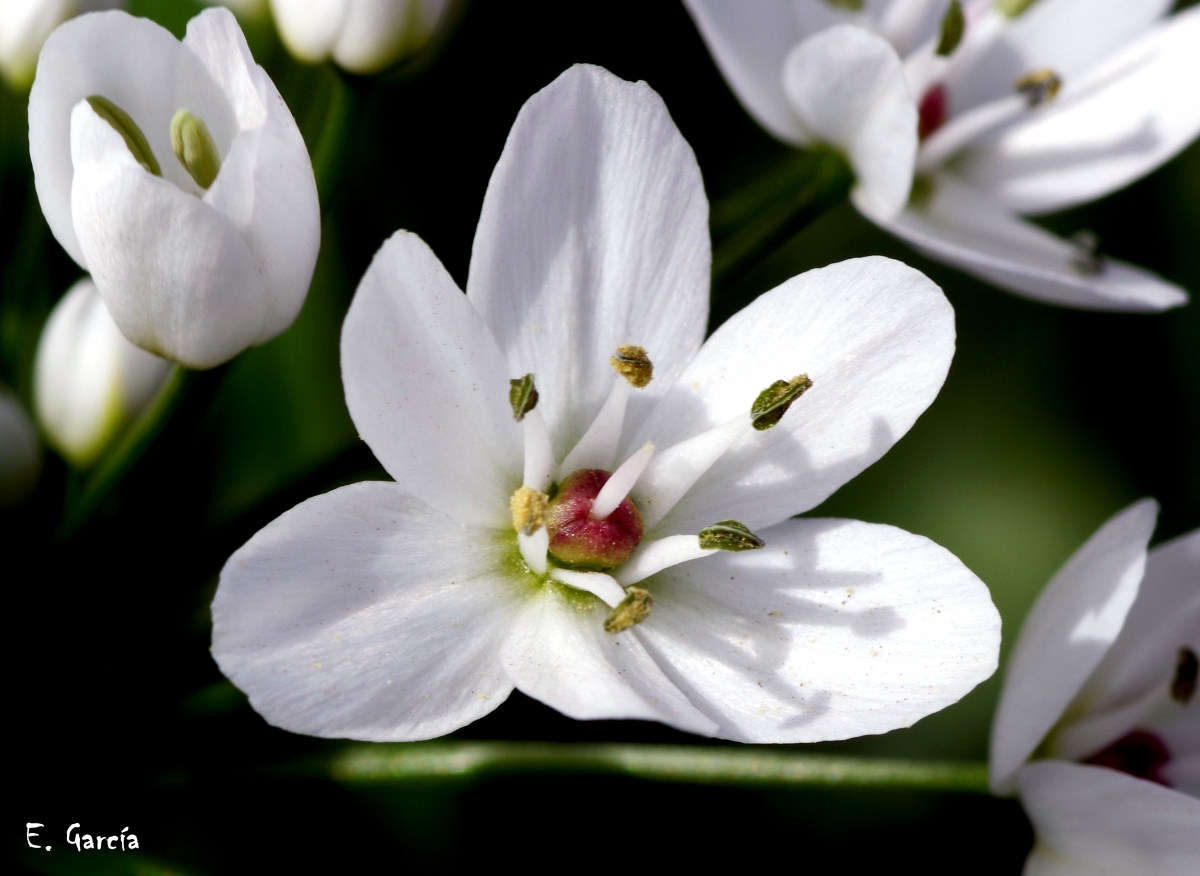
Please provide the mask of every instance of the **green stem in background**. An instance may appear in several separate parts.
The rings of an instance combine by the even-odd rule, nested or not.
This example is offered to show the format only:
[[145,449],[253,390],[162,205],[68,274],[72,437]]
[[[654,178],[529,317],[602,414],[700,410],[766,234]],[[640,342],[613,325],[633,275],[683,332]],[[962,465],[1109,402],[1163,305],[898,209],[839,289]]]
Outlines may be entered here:
[[330,64],[320,69],[318,83],[309,108],[309,122],[313,127],[311,146],[312,161],[322,212],[326,211],[337,183],[348,142],[348,123],[352,114],[355,95],[341,74]]
[[122,434],[87,477],[74,501],[68,502],[58,533],[58,541],[65,541],[75,534],[91,517],[103,501],[110,495],[150,446],[174,413],[197,373],[178,365],[174,365],[151,403]]
[[738,191],[714,204],[710,219],[715,245],[713,255],[713,287],[726,282],[753,265],[847,196],[855,179],[844,156],[829,148],[815,148],[793,153],[765,174]]
[[986,764],[816,755],[755,746],[725,747],[663,745],[453,741],[388,745],[353,745],[336,755],[328,767],[329,776],[339,783],[391,784],[434,779],[463,778],[499,773],[600,773],[687,784],[834,787],[864,787],[956,793],[988,794]]

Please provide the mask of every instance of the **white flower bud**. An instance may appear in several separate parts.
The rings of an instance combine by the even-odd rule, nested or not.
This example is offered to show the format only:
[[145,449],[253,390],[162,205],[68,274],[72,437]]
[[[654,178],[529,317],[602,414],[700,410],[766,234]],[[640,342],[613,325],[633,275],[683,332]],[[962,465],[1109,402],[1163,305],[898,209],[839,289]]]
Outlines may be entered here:
[[72,16],[84,12],[120,6],[122,0],[0,0],[0,72],[15,90],[25,90],[32,81],[41,47],[54,28]]
[[41,467],[41,448],[34,428],[18,399],[6,388],[0,387],[0,510],[14,507],[30,493],[36,484]]
[[54,309],[42,332],[36,357],[34,394],[37,415],[49,443],[77,468],[89,466],[151,401],[170,368],[168,362],[138,348],[125,339],[113,321],[93,281],[85,278],[74,285]]
[[331,58],[340,66],[353,73],[364,74],[376,73],[423,48],[437,29],[450,4],[448,0],[271,0],[270,5],[281,36],[288,49],[299,59],[312,63]]
[[232,13],[215,7],[191,19],[182,43],[157,24],[119,12],[98,13],[66,22],[45,42],[29,100],[30,152],[40,204],[56,239],[92,277],[115,323],[128,340],[145,350],[193,368],[210,368],[287,330],[304,303],[320,244],[320,216],[311,162],[296,123],[268,76],[254,61]]

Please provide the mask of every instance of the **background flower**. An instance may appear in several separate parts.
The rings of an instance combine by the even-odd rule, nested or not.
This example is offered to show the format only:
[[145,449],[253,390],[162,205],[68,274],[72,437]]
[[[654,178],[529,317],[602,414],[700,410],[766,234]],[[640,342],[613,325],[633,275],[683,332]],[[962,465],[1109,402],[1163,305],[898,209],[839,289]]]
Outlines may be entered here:
[[0,72],[14,89],[27,89],[33,79],[39,51],[52,30],[71,16],[91,11],[116,8],[123,5],[123,0],[1,0],[0,5]]

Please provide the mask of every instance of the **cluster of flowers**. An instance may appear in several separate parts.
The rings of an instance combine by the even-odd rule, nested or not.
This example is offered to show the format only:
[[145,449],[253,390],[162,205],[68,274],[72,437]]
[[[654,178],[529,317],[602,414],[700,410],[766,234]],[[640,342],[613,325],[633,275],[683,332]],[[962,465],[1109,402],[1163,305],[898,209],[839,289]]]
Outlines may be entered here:
[[[983,583],[944,548],[892,527],[839,519],[797,519],[887,452],[937,396],[955,349],[953,311],[939,288],[919,271],[880,256],[844,262],[791,278],[706,337],[711,259],[706,198],[696,160],[655,91],[579,65],[533,96],[518,115],[485,194],[464,295],[423,240],[401,230],[384,243],[361,281],[342,330],[342,370],[353,423],[395,482],[359,483],[310,499],[268,525],[227,561],[213,605],[213,656],[268,722],[299,733],[370,740],[418,740],[443,735],[492,711],[516,688],[574,718],[649,718],[697,734],[755,743],[813,742],[888,732],[954,703],[996,670],[1001,621]],[[1146,271],[1100,256],[1092,240],[1061,240],[1020,217],[1091,200],[1131,181],[1172,156],[1200,132],[1200,10],[1167,17],[1169,0],[688,0],[687,5],[732,88],[766,129],[789,143],[841,149],[856,174],[853,202],[866,216],[923,251],[1023,295],[1086,308],[1152,310],[1183,304],[1184,292]],[[171,365],[209,369],[285,331],[305,300],[320,241],[319,207],[310,159],[292,116],[225,8],[197,15],[181,43],[156,24],[111,10],[69,20],[36,49],[65,4],[4,1],[0,49],[13,79],[38,56],[29,102],[30,148],[40,205],[58,242],[91,275],[71,289],[48,321],[38,355],[36,401],[43,432],[73,465],[88,466],[156,392]],[[1194,873],[1200,871],[1200,531],[1148,550],[1158,506],[1146,499],[1107,522],[1049,584],[1020,633],[994,725],[991,768],[994,791],[1019,794],[1039,834],[1027,873]],[[286,43],[299,55],[370,73],[412,53],[436,31],[446,2],[271,3]],[[0,397],[2,499],[14,503],[30,481],[40,442],[11,397]]]

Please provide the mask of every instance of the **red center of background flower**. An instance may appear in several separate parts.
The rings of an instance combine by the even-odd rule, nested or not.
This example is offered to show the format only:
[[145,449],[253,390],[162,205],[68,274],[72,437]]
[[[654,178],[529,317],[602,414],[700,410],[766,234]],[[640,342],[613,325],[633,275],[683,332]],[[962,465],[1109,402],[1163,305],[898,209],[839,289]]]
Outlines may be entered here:
[[923,141],[937,130],[945,123],[948,113],[948,95],[944,86],[939,84],[932,87],[924,95],[919,105],[919,139]]
[[644,528],[640,513],[628,497],[603,521],[589,518],[593,501],[611,475],[608,471],[587,469],[574,472],[563,481],[557,493],[548,506],[545,523],[550,537],[549,552],[556,559],[565,564],[593,569],[608,569],[626,561],[642,539]]
[[1165,785],[1169,784],[1161,774],[1161,770],[1171,759],[1170,752],[1160,738],[1152,733],[1136,729],[1106,748],[1086,759],[1084,763],[1111,768],[1133,776]]

